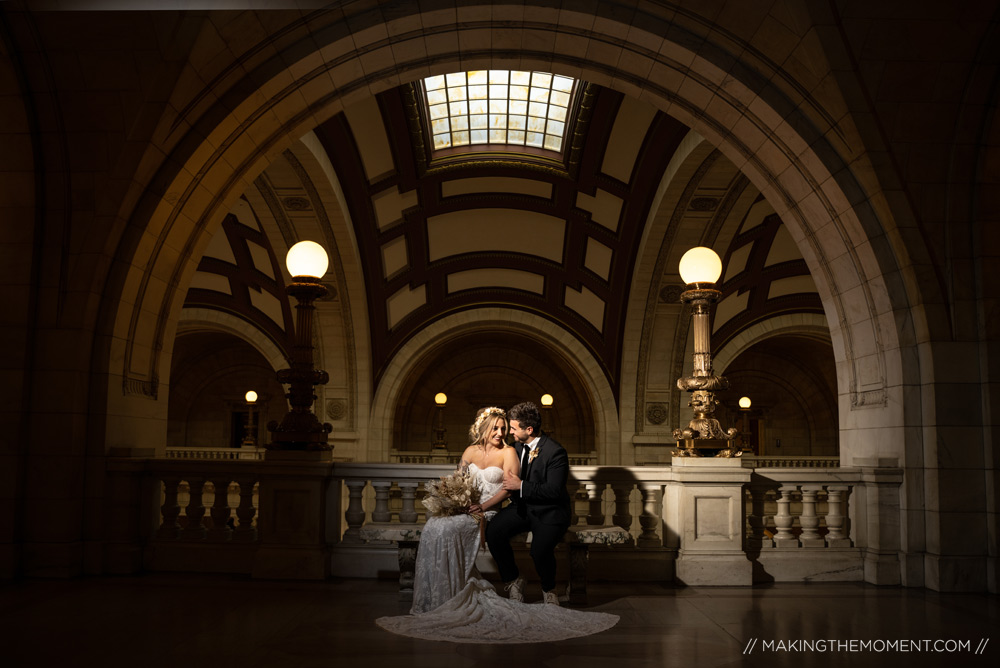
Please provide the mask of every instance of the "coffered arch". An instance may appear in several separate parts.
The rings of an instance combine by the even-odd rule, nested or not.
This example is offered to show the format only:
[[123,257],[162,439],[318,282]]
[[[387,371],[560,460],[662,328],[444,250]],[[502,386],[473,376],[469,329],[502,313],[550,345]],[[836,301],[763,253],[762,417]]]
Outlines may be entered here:
[[[710,33],[685,13],[629,15],[629,21],[596,27],[593,16],[539,9],[534,20],[463,22],[452,12],[429,12],[421,15],[422,30],[411,29],[414,8],[407,6],[389,19],[376,12],[351,17],[312,14],[270,42],[276,55],[260,49],[231,75],[242,84],[220,92],[219,103],[205,101],[183,106],[190,129],[183,140],[168,148],[169,157],[131,218],[140,232],[122,251],[130,260],[113,295],[125,295],[111,334],[112,378],[119,379],[127,394],[109,387],[110,414],[149,413],[148,405],[127,407],[131,397],[156,396],[181,302],[178,293],[193,273],[193,264],[229,206],[273,158],[309,130],[355,101],[428,73],[445,73],[458,67],[535,68],[579,77],[643,100],[693,128],[726,155],[770,200],[802,250],[828,313],[841,377],[841,394],[854,404],[894,411],[885,399],[888,386],[898,392],[898,378],[888,378],[884,354],[899,356],[891,310],[909,307],[907,293],[882,278],[900,269],[877,216],[866,202],[864,189],[829,139],[834,123],[811,98],[805,96],[759,54],[729,45],[732,36]],[[550,43],[552,34],[560,36],[558,50],[523,49],[520,44]],[[297,33],[311,33],[315,51],[290,43]],[[887,421],[902,424],[897,415]]]

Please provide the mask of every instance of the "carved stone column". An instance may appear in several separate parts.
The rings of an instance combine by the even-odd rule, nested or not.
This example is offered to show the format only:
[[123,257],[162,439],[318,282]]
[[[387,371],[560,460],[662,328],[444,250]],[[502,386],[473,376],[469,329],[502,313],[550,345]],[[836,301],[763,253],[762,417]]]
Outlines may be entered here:
[[213,504],[210,511],[212,522],[212,527],[208,534],[208,540],[221,542],[231,540],[232,530],[227,523],[231,516],[231,512],[228,502],[228,487],[230,476],[222,474],[216,474],[211,480],[215,491]]
[[589,482],[585,484],[588,503],[587,525],[592,526],[603,526],[605,523],[605,517],[603,507],[603,492],[605,488],[605,484],[593,483]]
[[827,486],[828,500],[828,512],[826,516],[828,531],[826,538],[826,544],[831,547],[850,547],[851,541],[845,533],[845,509],[846,497],[849,490],[849,486],[844,485],[840,486]]
[[252,522],[257,510],[253,507],[253,489],[256,483],[256,476],[238,476],[236,481],[240,489],[240,502],[236,512],[238,521],[233,537],[235,542],[254,542],[257,538],[257,531]]
[[205,538],[206,533],[206,529],[202,522],[205,511],[202,499],[203,495],[204,478],[188,477],[190,500],[186,510],[187,524],[182,532],[183,539],[198,540]]
[[634,486],[633,483],[612,483],[612,489],[615,495],[615,512],[613,516],[614,525],[630,531],[633,517],[630,512],[630,498]]
[[638,547],[660,547],[663,543],[662,539],[656,534],[661,521],[659,510],[662,485],[655,483],[640,483],[639,487],[642,497],[643,509],[640,515],[640,524],[642,531],[637,541]]
[[798,489],[797,485],[782,485],[779,489],[780,496],[777,500],[777,512],[775,516],[776,533],[774,541],[776,547],[799,547],[798,541],[791,530],[794,522],[794,517],[790,514],[791,495]]
[[418,483],[414,481],[406,481],[397,483],[401,491],[401,499],[402,507],[399,516],[400,523],[413,524],[417,522],[417,513],[415,507],[415,495]]
[[175,477],[163,478],[164,492],[164,501],[161,507],[162,521],[156,535],[158,539],[175,540],[179,537],[180,530],[178,520],[180,509],[177,499],[180,479]]
[[391,514],[389,508],[389,491],[393,483],[388,480],[373,480],[372,483],[375,493],[375,507],[372,514],[372,520],[375,522],[387,522],[391,521]]
[[825,547],[825,540],[818,534],[819,518],[817,512],[817,493],[822,489],[822,485],[803,485],[801,489],[803,509],[799,519],[802,530],[800,540],[802,547]]
[[362,542],[359,532],[365,520],[365,513],[363,509],[363,491],[368,482],[362,480],[346,480],[345,483],[348,489],[349,495],[348,507],[345,513],[345,517],[348,527],[342,539],[343,543],[358,543]]

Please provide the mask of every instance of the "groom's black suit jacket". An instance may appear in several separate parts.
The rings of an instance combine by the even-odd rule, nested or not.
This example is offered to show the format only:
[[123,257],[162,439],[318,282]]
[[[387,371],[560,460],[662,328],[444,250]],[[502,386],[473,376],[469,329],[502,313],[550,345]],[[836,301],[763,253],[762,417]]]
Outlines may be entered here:
[[538,453],[533,462],[527,462],[528,456],[522,457],[522,451],[528,447],[516,441],[514,445],[519,461],[526,462],[521,471],[522,486],[520,492],[514,491],[511,495],[520,517],[531,517],[544,524],[569,526],[571,518],[570,500],[566,487],[569,471],[568,454],[562,446],[543,432],[537,445]]

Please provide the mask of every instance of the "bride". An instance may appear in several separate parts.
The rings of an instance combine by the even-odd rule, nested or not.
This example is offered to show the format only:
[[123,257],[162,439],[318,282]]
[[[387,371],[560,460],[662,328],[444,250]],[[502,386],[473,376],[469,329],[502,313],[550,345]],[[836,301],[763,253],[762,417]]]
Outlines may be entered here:
[[469,470],[480,493],[480,502],[467,509],[469,514],[428,518],[422,531],[416,560],[413,603],[409,615],[379,618],[375,622],[384,629],[407,636],[435,640],[488,643],[553,641],[596,633],[612,627],[619,620],[616,615],[577,611],[550,605],[516,602],[498,595],[491,584],[482,578],[475,566],[482,539],[479,517],[485,522],[491,519],[509,494],[502,486],[504,473],[520,474],[520,466],[513,448],[504,444],[507,427],[505,411],[496,407],[488,407],[479,412],[469,432],[471,444],[463,454],[459,468]]

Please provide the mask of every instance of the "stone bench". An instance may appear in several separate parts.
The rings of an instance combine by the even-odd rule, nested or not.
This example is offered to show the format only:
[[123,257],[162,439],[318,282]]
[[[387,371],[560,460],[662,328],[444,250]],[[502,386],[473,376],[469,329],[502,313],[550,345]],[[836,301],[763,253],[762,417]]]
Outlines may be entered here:
[[[619,545],[628,543],[631,539],[630,535],[625,529],[615,526],[579,526],[568,528],[561,541],[569,548],[570,576],[566,594],[571,603],[583,605],[586,601],[586,579],[589,560],[589,545]],[[397,543],[400,595],[404,599],[412,599],[416,558],[423,524],[369,523],[360,528],[360,537],[367,542],[392,542]],[[530,544],[530,532],[513,537],[517,543],[522,537],[525,544]]]

